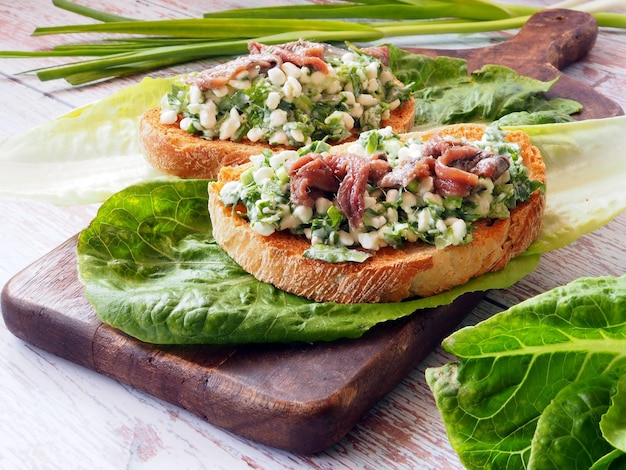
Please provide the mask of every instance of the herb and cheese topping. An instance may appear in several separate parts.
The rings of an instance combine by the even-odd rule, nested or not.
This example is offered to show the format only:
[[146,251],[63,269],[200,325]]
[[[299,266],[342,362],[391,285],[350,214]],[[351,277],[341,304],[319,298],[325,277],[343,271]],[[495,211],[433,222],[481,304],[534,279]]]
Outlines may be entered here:
[[405,242],[426,242],[440,248],[467,243],[472,240],[472,223],[483,218],[506,218],[519,202],[527,200],[540,183],[529,180],[529,170],[523,164],[519,144],[504,141],[504,132],[488,127],[482,139],[477,141],[435,135],[425,142],[414,138],[404,141],[389,128],[362,133],[359,139],[339,153],[332,153],[329,145],[319,141],[298,151],[267,152],[251,157],[252,164],[241,176],[239,180],[226,183],[220,193],[221,201],[247,219],[256,232],[268,236],[279,230],[288,230],[311,240],[311,247],[304,255],[330,262],[363,261],[374,251],[386,246],[399,247]]
[[284,145],[299,148],[317,140],[342,141],[351,135],[352,129],[367,130],[381,128],[381,122],[389,117],[390,113],[411,97],[409,91],[397,82],[391,73],[378,58],[358,51],[347,51],[322,44],[298,41],[282,45],[270,46],[253,43],[249,44],[250,54],[202,72],[189,75],[164,96],[161,102],[161,123],[166,124],[178,124],[183,130],[210,140],[215,139],[239,141],[244,138],[254,142],[267,142],[274,145]]

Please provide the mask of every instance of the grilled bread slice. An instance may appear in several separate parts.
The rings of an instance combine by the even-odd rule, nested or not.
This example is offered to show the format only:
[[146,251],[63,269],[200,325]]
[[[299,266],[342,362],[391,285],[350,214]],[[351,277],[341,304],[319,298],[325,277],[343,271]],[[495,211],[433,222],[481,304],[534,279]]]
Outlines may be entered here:
[[[161,109],[156,107],[145,112],[140,121],[140,139],[144,156],[152,166],[164,172],[184,178],[216,178],[221,166],[234,166],[248,162],[250,156],[260,153],[265,149],[280,150],[288,147],[260,142],[252,142],[245,138],[238,142],[229,140],[207,140],[181,129],[178,124],[161,124],[160,119]],[[389,119],[381,121],[383,127],[390,126],[398,133],[404,133],[409,131],[413,125],[414,117],[414,100],[410,99],[391,112]],[[357,136],[355,129],[354,137],[350,140]]]
[[[174,87],[167,101],[162,102],[167,117],[161,122],[161,107],[148,110],[140,120],[140,139],[145,157],[151,165],[165,172],[182,177],[215,178],[220,167],[245,163],[249,157],[267,148],[284,149],[284,145],[297,145],[308,140],[309,125],[316,122],[315,140],[322,139],[321,132],[340,136],[343,141],[353,139],[362,131],[358,127],[391,126],[397,133],[408,132],[413,124],[415,111],[413,99],[387,67],[388,53],[387,48],[373,48],[364,54],[341,49],[325,44],[301,40],[272,46],[249,42],[249,54],[197,73],[181,77],[181,81],[190,87],[185,97]],[[243,122],[252,127],[251,134],[231,140]],[[379,119],[387,116],[378,105],[380,99],[388,100],[390,112],[387,119]],[[206,139],[180,128],[181,120],[186,128],[194,127],[210,138]],[[182,119],[184,109],[190,112],[190,117]],[[280,144],[259,143],[267,140]],[[265,139],[270,131],[273,137]],[[335,122],[344,122],[342,127]]]
[[[259,280],[272,284],[282,290],[320,302],[357,303],[394,302],[413,297],[426,297],[448,290],[482,274],[503,269],[512,258],[522,253],[539,234],[546,196],[538,190],[533,193],[528,201],[518,204],[507,219],[484,219],[477,222],[472,232],[473,240],[467,244],[439,248],[423,242],[405,243],[401,248],[383,247],[362,263],[347,262],[332,263],[304,257],[303,253],[310,245],[310,241],[303,236],[294,235],[287,231],[277,231],[267,237],[252,230],[248,222],[220,202],[219,193],[224,184],[238,179],[247,166],[221,168],[217,182],[209,183],[209,208],[215,240],[241,267]],[[531,144],[529,137],[521,132],[516,131],[506,134],[506,140],[519,143],[524,164],[529,168],[530,178],[545,183],[545,167],[539,150]],[[482,137],[485,129],[482,125],[467,124],[446,127],[436,130],[439,134],[478,140]],[[433,137],[435,130],[419,134],[426,140]],[[342,151],[339,145],[332,152]]]

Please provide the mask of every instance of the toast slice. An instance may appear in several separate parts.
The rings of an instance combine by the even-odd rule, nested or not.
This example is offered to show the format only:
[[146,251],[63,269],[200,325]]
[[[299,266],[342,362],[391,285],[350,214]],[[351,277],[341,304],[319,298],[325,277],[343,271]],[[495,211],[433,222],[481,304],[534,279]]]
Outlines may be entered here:
[[[545,195],[538,190],[533,193],[528,201],[518,204],[507,219],[484,219],[475,223],[472,242],[466,244],[439,248],[423,242],[405,243],[401,248],[383,247],[362,263],[345,262],[331,263],[302,256],[311,242],[303,236],[294,235],[287,231],[277,231],[267,237],[252,230],[248,222],[220,202],[219,193],[224,184],[238,179],[248,166],[223,167],[216,182],[209,183],[209,208],[215,240],[242,268],[260,280],[274,285],[280,289],[320,302],[357,303],[394,302],[413,297],[426,297],[448,290],[486,272],[501,270],[514,257],[522,253],[538,235],[545,204]],[[516,131],[506,134],[506,140],[519,143],[524,164],[529,168],[531,179],[545,183],[545,167],[539,150],[531,144],[529,137],[521,132]],[[406,137],[419,135],[426,140],[436,134],[480,140],[486,127],[482,125],[466,124],[451,126],[426,132],[407,134]],[[330,151],[341,151],[341,145]]]
[[[301,146],[312,140],[329,139],[329,143],[353,140],[366,128],[391,126],[397,133],[408,132],[414,124],[415,107],[414,100],[402,83],[393,77],[383,51],[363,53],[341,49],[326,44],[300,41],[270,46],[252,42],[248,45],[250,53],[203,71],[181,77],[186,92],[176,86],[161,102],[161,106],[148,110],[140,119],[140,140],[145,158],[155,168],[183,178],[215,178],[220,168],[245,163],[249,156],[268,148],[282,150],[288,145]],[[187,132],[186,128],[193,128],[199,135]],[[236,134],[246,128],[245,135]]]
[[[207,140],[181,129],[178,124],[162,124],[160,120],[161,108],[155,107],[145,112],[140,121],[140,140],[144,156],[152,166],[164,172],[184,178],[202,178],[211,179],[216,178],[221,167],[238,165],[248,162],[250,156],[261,153],[265,149],[270,149],[274,151],[284,150],[288,147],[261,142],[252,142],[245,138],[238,142],[227,140]],[[411,130],[414,120],[415,105],[412,98],[391,112],[390,117],[382,122],[383,127],[391,126],[396,133],[405,133]],[[355,129],[352,137],[346,141],[356,139],[359,130]]]

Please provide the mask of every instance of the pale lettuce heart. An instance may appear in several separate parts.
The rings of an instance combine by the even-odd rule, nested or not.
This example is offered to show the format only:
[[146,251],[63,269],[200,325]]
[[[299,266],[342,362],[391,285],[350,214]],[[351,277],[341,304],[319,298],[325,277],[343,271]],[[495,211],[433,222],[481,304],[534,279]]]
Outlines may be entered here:
[[542,253],[565,246],[581,236],[606,224],[626,208],[626,187],[624,183],[626,175],[626,116],[560,124],[514,127],[529,134],[532,142],[542,153],[547,169],[547,204],[540,236],[530,249],[528,253]]
[[47,201],[59,205],[75,205],[99,202],[125,187],[138,182],[167,177],[149,165],[142,155],[138,137],[139,118],[144,111],[157,105],[165,92],[169,91],[173,79],[155,79],[147,78],[138,84],[125,88],[99,101],[77,109],[67,114],[0,142],[0,198],[24,198]]

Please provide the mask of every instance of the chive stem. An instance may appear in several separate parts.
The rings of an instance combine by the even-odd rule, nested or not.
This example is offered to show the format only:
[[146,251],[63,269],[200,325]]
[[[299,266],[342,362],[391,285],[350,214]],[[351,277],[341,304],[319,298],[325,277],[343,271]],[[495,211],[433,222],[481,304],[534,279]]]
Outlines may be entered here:
[[[83,6],[70,0],[52,0],[53,6],[100,21],[100,23],[35,28],[33,36],[53,34],[96,33],[131,35],[109,38],[92,43],[58,45],[47,51],[0,51],[0,58],[73,57],[88,58],[67,64],[31,70],[23,73],[36,72],[40,80],[66,79],[69,83],[78,84],[144,72],[191,61],[246,53],[248,43],[252,40],[268,44],[275,44],[303,39],[329,43],[369,42],[391,37],[433,34],[464,34],[521,28],[530,16],[544,8],[486,0],[346,0],[332,4],[251,8],[244,8],[204,14],[202,18],[161,20],[155,21],[130,18]],[[594,14],[599,26],[626,29],[626,14],[612,12],[623,0],[563,0],[550,8],[570,8]]]
[[105,12],[84,6],[68,0],[52,0],[53,5],[61,9],[104,22],[130,21],[134,21],[134,19]]

